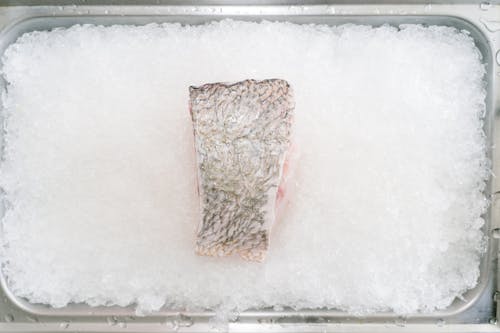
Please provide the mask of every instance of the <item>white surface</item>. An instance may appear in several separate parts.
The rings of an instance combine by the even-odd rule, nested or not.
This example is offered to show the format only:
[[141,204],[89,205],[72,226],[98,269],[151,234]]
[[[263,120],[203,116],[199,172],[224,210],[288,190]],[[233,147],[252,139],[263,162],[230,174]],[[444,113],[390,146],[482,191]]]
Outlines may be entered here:
[[[10,85],[4,99],[7,143],[0,181],[10,205],[3,222],[4,232],[2,258],[14,292],[33,301],[63,306],[72,301],[85,301],[92,305],[139,302],[139,311],[155,310],[164,304],[192,307],[244,308],[266,305],[288,305],[298,307],[336,307],[356,313],[390,309],[402,313],[443,308],[477,282],[480,253],[484,246],[480,216],[488,204],[481,192],[488,172],[481,118],[484,111],[483,66],[471,38],[450,28],[408,26],[403,28],[346,26],[335,28],[266,23],[258,24],[225,21],[201,27],[161,26],[103,28],[90,26],[27,34],[8,49],[4,57],[4,75]],[[295,141],[299,154],[295,167],[295,186],[290,189],[290,205],[274,231],[270,251],[264,264],[247,263],[235,258],[217,259],[194,256],[194,234],[198,219],[192,130],[187,106],[188,86],[219,81],[236,81],[249,78],[283,78],[292,84],[296,102]]]

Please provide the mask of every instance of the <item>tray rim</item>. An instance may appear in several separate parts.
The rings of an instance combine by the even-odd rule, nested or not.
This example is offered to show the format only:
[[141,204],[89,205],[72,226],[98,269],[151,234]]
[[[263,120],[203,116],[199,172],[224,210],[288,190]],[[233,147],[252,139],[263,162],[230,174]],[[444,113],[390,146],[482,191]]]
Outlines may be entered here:
[[[24,312],[38,316],[126,316],[133,314],[133,309],[120,307],[118,312],[114,311],[115,307],[91,307],[87,306],[78,313],[65,311],[68,309],[54,309],[42,305],[32,304],[12,294],[3,273],[0,273],[0,286],[11,303]],[[430,17],[434,19],[451,19],[473,28],[475,34],[481,37],[482,44],[489,53],[483,56],[489,68],[486,76],[493,76],[493,51],[489,39],[478,25],[470,20],[461,16],[441,14],[437,15],[383,15],[351,14],[334,15],[322,14],[306,15],[302,14],[295,17],[305,18],[315,16],[347,19],[372,17],[378,20],[385,20],[389,17],[397,17],[402,20],[419,19]],[[78,20],[83,21],[93,18],[124,19],[128,17],[140,18],[145,17],[154,19],[167,17],[174,18],[192,15],[172,14],[163,14],[159,15],[128,15],[124,16],[110,15],[67,15],[56,17],[45,15],[36,15],[25,17],[11,23],[0,31],[0,43],[2,52],[9,43],[4,44],[4,37],[10,31],[26,25],[35,20],[54,19]],[[436,312],[432,314],[420,314],[408,316],[413,319],[425,319],[446,318],[456,316],[472,307],[485,291],[491,278],[490,274],[481,274],[477,287],[471,290],[472,296],[467,302],[457,308],[450,311],[446,310]],[[302,316],[344,318],[360,318],[356,316],[350,316],[336,310],[318,310],[285,311],[264,311],[258,310],[241,313],[240,317],[291,317]],[[488,138],[491,142],[495,139],[493,130],[494,124],[493,93],[494,83],[488,78],[487,114],[490,119],[488,126],[490,126]],[[489,237],[488,253],[483,256],[481,265],[489,269],[492,264],[493,253],[498,247],[497,241],[493,237]],[[493,187],[491,181],[488,187],[491,199],[488,227],[492,229],[492,219],[496,219],[493,211],[496,205],[494,195],[499,192],[492,191]],[[372,318],[378,320],[390,320],[401,316],[382,313],[370,315],[362,318]],[[209,317],[214,315],[212,311],[205,312],[183,312],[192,317]],[[149,317],[175,316],[181,312],[173,310],[171,311],[162,311]],[[289,14],[260,14],[261,18],[278,17],[286,18]],[[227,15],[215,16],[209,14],[197,16],[199,17],[207,16],[214,20],[220,20]],[[252,17],[252,15],[244,14],[235,14],[236,18],[241,19]],[[492,150],[489,155],[494,162],[493,151]],[[498,168],[498,162],[492,166]],[[124,309],[128,309],[125,314]]]

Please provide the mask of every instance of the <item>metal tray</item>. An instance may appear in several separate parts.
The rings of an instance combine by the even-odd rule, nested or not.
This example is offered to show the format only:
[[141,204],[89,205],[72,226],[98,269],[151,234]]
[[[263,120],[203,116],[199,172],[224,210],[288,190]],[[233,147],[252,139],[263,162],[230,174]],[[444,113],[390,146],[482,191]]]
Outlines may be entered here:
[[[190,4],[174,5],[175,1],[158,2],[152,5],[129,6],[125,0],[122,5],[107,6],[96,2],[85,3],[79,5],[68,5],[54,1],[47,2],[49,6],[0,6],[0,54],[23,33],[35,30],[43,30],[80,23],[87,23],[107,25],[120,24],[146,24],[152,22],[179,22],[187,24],[197,24],[225,18],[258,21],[262,19],[300,23],[316,23],[334,25],[349,23],[372,25],[414,23],[451,26],[469,31],[481,53],[487,68],[487,114],[484,128],[492,150],[488,152],[493,162],[494,174],[500,175],[500,154],[495,153],[495,143],[500,140],[500,135],[493,130],[500,125],[500,85],[500,5],[488,3],[428,4],[361,3],[351,4],[307,5],[289,4],[278,1],[271,5],[264,5],[260,2],[242,5],[239,1],[225,1],[219,5]],[[488,253],[482,258],[480,280],[476,288],[466,293],[463,300],[456,300],[448,309],[430,314],[421,314],[402,318],[390,313],[381,313],[364,317],[353,317],[343,312],[332,310],[277,311],[269,310],[258,310],[241,313],[225,329],[236,332],[271,331],[275,332],[302,331],[314,332],[339,331],[359,332],[366,331],[444,331],[467,332],[491,331],[500,332],[496,319],[498,239],[500,235],[499,203],[496,194],[500,194],[500,188],[493,176],[487,188],[492,204],[486,216],[485,233],[489,235]],[[73,304],[61,309],[30,303],[12,294],[4,277],[0,275],[0,331],[36,332],[73,331],[125,331],[130,332],[203,331],[216,330],[208,319],[214,314],[209,312],[183,313],[167,309],[147,317],[135,317],[133,307],[91,307],[81,304]],[[30,2],[18,1],[22,5]],[[0,82],[2,90],[5,82]]]

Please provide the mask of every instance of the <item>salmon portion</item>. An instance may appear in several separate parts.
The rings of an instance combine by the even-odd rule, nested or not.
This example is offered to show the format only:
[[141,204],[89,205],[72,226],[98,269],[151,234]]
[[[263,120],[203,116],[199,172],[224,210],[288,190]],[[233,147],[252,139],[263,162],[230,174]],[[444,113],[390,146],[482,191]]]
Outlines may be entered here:
[[269,247],[269,234],[275,220],[277,202],[283,195],[282,178],[287,152],[290,147],[291,126],[294,106],[291,87],[286,81],[278,79],[270,79],[261,81],[247,80],[232,84],[216,83],[190,88],[190,110],[193,124],[197,165],[201,218],[197,232],[196,253],[200,255],[213,256],[225,256],[236,254],[247,260],[262,261]]

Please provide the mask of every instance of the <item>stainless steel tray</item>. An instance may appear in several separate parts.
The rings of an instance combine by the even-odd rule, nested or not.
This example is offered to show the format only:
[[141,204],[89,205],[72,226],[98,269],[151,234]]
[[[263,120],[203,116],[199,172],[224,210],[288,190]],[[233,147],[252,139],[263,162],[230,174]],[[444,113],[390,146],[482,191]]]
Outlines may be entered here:
[[[272,20],[335,25],[347,23],[375,25],[387,24],[419,23],[429,25],[445,25],[468,30],[482,53],[487,67],[487,115],[485,123],[485,131],[492,148],[489,154],[493,161],[494,174],[500,175],[500,154],[495,153],[495,143],[500,141],[500,134],[493,130],[500,125],[500,65],[500,5],[490,3],[432,4],[418,4],[370,3],[315,5],[290,5],[278,1],[271,5],[262,5],[262,1],[244,5],[237,1],[226,1],[221,5],[198,5],[194,3],[172,6],[179,1],[164,1],[151,5],[123,5],[108,6],[95,2],[86,3],[82,0],[80,5],[65,5],[56,1],[47,2],[50,6],[0,6],[0,54],[24,32],[48,29],[80,23],[89,23],[106,25],[119,24],[144,24],[152,22],[179,22],[189,24],[199,24],[228,17],[243,20]],[[497,267],[498,239],[500,235],[499,203],[496,194],[500,194],[500,187],[493,176],[486,191],[491,195],[492,205],[486,216],[485,232],[490,235],[488,252],[481,262],[481,274],[478,286],[466,294],[463,300],[457,300],[448,309],[430,314],[422,314],[403,318],[390,313],[384,313],[363,317],[354,317],[340,311],[328,310],[281,311],[257,310],[238,314],[237,319],[225,328],[236,332],[265,331],[282,332],[295,331],[321,332],[332,331],[365,332],[384,331],[448,331],[461,332],[500,331],[496,323]],[[103,307],[92,308],[78,303],[61,309],[55,309],[42,305],[30,304],[25,300],[14,296],[9,290],[4,277],[0,275],[0,331],[19,332],[90,331],[94,332],[115,331],[133,332],[206,331],[215,329],[208,319],[214,314],[209,312],[195,313],[182,313],[167,309],[148,317],[135,317],[133,308]]]

